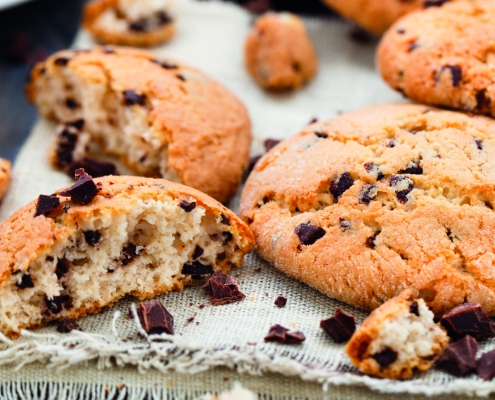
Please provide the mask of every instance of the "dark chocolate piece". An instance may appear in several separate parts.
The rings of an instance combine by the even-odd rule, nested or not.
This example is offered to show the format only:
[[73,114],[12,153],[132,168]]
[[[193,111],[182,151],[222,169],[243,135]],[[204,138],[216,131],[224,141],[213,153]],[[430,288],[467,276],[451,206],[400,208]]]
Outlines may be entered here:
[[372,249],[374,249],[376,247],[375,240],[377,236],[382,232],[380,231],[376,231],[374,235],[366,239],[366,245]]
[[148,30],[149,30],[150,21],[146,18],[142,18],[129,24],[129,28],[131,31],[138,32],[144,32]]
[[45,304],[46,308],[45,315],[55,315],[61,312],[63,308],[66,309],[70,309],[72,306],[72,302],[69,295],[58,295],[60,296],[55,296],[51,299],[45,296]]
[[221,221],[220,221],[222,224],[230,226],[231,224],[229,217],[223,214],[221,214]]
[[266,139],[264,142],[265,151],[268,152],[278,144],[280,143],[280,140],[274,139],[268,138],[270,139]]
[[351,229],[352,227],[352,225],[350,221],[342,218],[339,219],[339,224],[342,231],[346,231]]
[[299,331],[295,332],[291,332],[286,328],[278,324],[276,324],[270,328],[268,335],[264,339],[265,342],[275,342],[283,344],[299,344],[301,343],[306,339],[303,333]]
[[299,238],[301,244],[306,245],[310,245],[314,244],[317,240],[321,239],[325,234],[325,230],[308,222],[297,226],[295,229],[295,233]]
[[120,260],[123,266],[125,266],[131,263],[138,254],[137,253],[137,247],[133,243],[129,243],[123,248]]
[[412,301],[410,305],[410,313],[413,314],[417,316],[419,316],[419,306],[417,301]]
[[193,253],[193,259],[195,260],[202,256],[204,252],[204,249],[198,245],[197,244]]
[[462,71],[460,67],[455,65],[448,65],[446,66],[442,66],[441,71],[442,72],[446,71],[444,70],[449,70],[451,74],[452,80],[452,85],[455,87],[459,86],[462,80]]
[[172,23],[172,19],[166,12],[162,11],[160,11],[156,13],[156,17],[159,25],[165,25],[170,23],[171,21]]
[[320,138],[328,138],[328,134],[327,134],[323,132],[314,132],[315,135]]
[[278,307],[285,307],[285,306],[287,303],[287,298],[286,298],[283,296],[278,296],[275,301],[274,304]]
[[397,360],[398,356],[396,352],[391,349],[387,347],[382,351],[371,356],[382,368],[385,368],[392,364]]
[[359,203],[368,205],[372,200],[374,200],[378,192],[378,189],[376,185],[370,184],[365,184],[362,188],[359,195]]
[[124,102],[126,106],[130,106],[135,105],[145,106],[146,104],[146,95],[144,94],[140,94],[132,90],[125,90],[123,93]]
[[223,241],[223,245],[225,245],[229,243],[233,238],[233,234],[231,232],[225,231],[223,233],[222,231]]
[[118,175],[118,173],[115,165],[110,162],[100,161],[86,157],[81,158],[83,159],[76,160],[70,163],[68,170],[68,176],[74,176],[75,171],[82,168],[90,175],[94,178],[110,175]]
[[177,69],[179,65],[163,60],[152,59],[151,62],[156,64],[160,66],[165,69]]
[[186,275],[190,275],[194,279],[202,279],[203,276],[209,275],[213,274],[213,270],[212,266],[208,265],[206,265],[198,261],[192,261],[194,262],[188,264],[184,264],[182,268],[182,274]]
[[85,231],[87,232],[83,232],[83,234],[85,238],[86,241],[89,245],[94,247],[97,243],[98,244],[101,238],[101,234],[97,231]]
[[412,180],[406,176],[400,175],[393,175],[390,179],[390,186],[395,190],[397,197],[400,202],[405,203],[408,201],[407,195],[413,190],[414,185]]
[[85,173],[84,169],[79,169],[75,171],[76,183],[70,187],[58,193],[62,196],[71,197],[72,201],[73,201],[82,205],[86,205],[90,203],[98,193],[98,189],[93,181],[91,176]]
[[479,139],[476,139],[475,142],[478,150],[483,150],[483,141]]
[[70,59],[71,58],[65,57],[59,57],[54,60],[54,65],[61,66],[65,66],[69,63]]
[[495,350],[490,351],[484,354],[477,360],[476,365],[477,374],[484,380],[492,380],[495,376]]
[[69,267],[67,260],[63,259],[59,259],[57,263],[55,273],[58,279],[60,279],[65,276],[65,275],[68,271]]
[[470,335],[478,340],[486,339],[495,336],[495,330],[493,324],[481,307],[480,303],[467,303],[454,308],[445,314],[443,316],[440,320],[441,325],[446,329],[448,334],[452,339],[456,340],[466,335]]
[[376,174],[377,180],[378,181],[382,179],[383,179],[384,175],[380,170],[378,165],[372,162],[367,162],[369,163],[365,163],[364,166],[365,170],[370,173]]
[[49,212],[58,207],[60,203],[60,199],[56,196],[39,195],[38,202],[37,201],[36,211],[34,216],[35,218],[41,215],[45,215],[46,216]]
[[478,112],[483,113],[490,114],[491,110],[491,98],[487,97],[487,93],[486,88],[482,90],[477,92],[475,96],[476,100],[476,109]]
[[28,273],[26,273],[22,275],[21,282],[16,282],[16,286],[20,289],[33,288],[34,286],[34,284],[31,277]]
[[73,330],[83,331],[81,327],[79,326],[77,322],[68,318],[64,317],[65,318],[62,318],[58,325],[57,330],[59,333],[68,333],[72,331]]
[[476,362],[475,358],[478,350],[478,345],[476,340],[468,335],[462,339],[447,346],[439,357],[436,362],[436,367],[450,374],[458,377],[467,375],[470,372],[476,369]]
[[160,334],[164,333],[174,335],[174,318],[166,309],[160,301],[153,301],[151,302],[141,302],[137,313],[144,330],[149,334]]
[[74,99],[70,98],[69,98],[65,100],[65,103],[66,107],[72,110],[76,109],[80,106],[79,105]]
[[424,8],[433,7],[439,7],[451,0],[425,0],[424,3]]
[[262,155],[259,155],[251,157],[247,168],[246,170],[246,174],[249,175],[254,168],[258,162],[262,157]]
[[69,122],[65,122],[65,126],[74,128],[75,129],[79,131],[80,131],[83,129],[85,121],[83,120],[85,119],[80,119],[73,121]]
[[356,324],[354,316],[344,311],[341,308],[337,308],[335,312],[333,317],[328,319],[320,321],[320,326],[336,343],[340,343],[347,342],[352,336],[356,329]]
[[406,174],[413,174],[418,175],[423,174],[423,170],[421,166],[420,165],[419,161],[411,161],[413,162],[409,162],[405,169],[399,172]]
[[197,204],[195,201],[191,201],[191,202],[185,199],[184,199],[180,202],[179,206],[185,211],[188,212],[188,213],[192,211],[196,208]]
[[239,291],[237,282],[230,276],[221,271],[219,271],[214,273],[203,287],[206,293],[210,295],[211,302],[215,305],[222,305],[235,302],[241,300],[246,297],[243,293]]
[[351,178],[349,173],[348,172],[344,172],[343,174],[334,178],[332,182],[330,187],[330,191],[333,196],[337,200],[352,186],[354,182]]

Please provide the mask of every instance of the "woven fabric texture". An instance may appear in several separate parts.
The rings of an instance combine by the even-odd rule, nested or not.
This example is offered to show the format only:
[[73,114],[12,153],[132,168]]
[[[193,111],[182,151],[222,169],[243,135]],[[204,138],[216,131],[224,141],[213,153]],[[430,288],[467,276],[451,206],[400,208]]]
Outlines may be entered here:
[[[53,397],[80,398],[195,398],[208,391],[218,392],[229,387],[237,379],[264,398],[279,399],[302,398],[355,399],[374,399],[382,397],[377,392],[388,393],[387,398],[398,399],[393,393],[432,395],[474,394],[485,395],[495,391],[495,384],[472,377],[457,379],[438,371],[431,371],[404,382],[381,380],[363,376],[350,364],[342,345],[335,345],[319,328],[319,320],[330,317],[339,306],[355,315],[359,324],[366,317],[366,313],[333,300],[301,283],[288,278],[254,254],[249,254],[242,268],[232,272],[247,298],[240,302],[215,308],[199,287],[158,297],[175,318],[176,333],[174,337],[144,339],[138,336],[139,327],[128,315],[129,307],[138,302],[132,298],[125,298],[108,311],[80,320],[84,333],[57,334],[53,325],[31,334],[27,332],[14,343],[0,336],[0,398],[36,398],[36,393],[44,390]],[[253,84],[243,67],[243,44],[253,17],[238,7],[224,3],[181,0],[177,37],[168,44],[155,49],[157,53],[179,59],[201,69],[223,83],[241,98],[249,109],[254,129],[253,155],[261,152],[264,138],[285,138],[301,129],[313,118],[328,119],[344,111],[381,103],[401,101],[401,97],[383,83],[374,68],[375,42],[365,44],[353,42],[349,37],[350,25],[337,19],[306,19],[308,29],[315,43],[320,61],[320,70],[316,79],[300,92],[280,95],[266,94]],[[15,163],[11,188],[0,209],[0,221],[40,194],[48,194],[71,182],[70,178],[49,168],[45,152],[54,134],[55,124],[41,120],[37,124]],[[262,342],[269,328],[276,323],[304,332],[307,338],[303,345],[286,346]],[[82,31],[75,42],[74,48],[88,48],[95,43]],[[289,299],[286,308],[277,308],[273,302],[279,294]],[[237,211],[239,199],[238,195],[229,206]],[[483,345],[481,351],[495,347],[491,342]]]

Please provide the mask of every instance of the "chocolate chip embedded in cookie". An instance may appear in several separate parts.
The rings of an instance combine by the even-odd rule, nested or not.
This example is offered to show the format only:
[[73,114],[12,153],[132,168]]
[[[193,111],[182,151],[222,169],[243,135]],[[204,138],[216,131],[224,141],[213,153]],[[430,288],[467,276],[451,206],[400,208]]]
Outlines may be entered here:
[[[143,50],[114,47],[110,53],[106,47],[98,47],[86,52],[64,51],[53,55],[33,69],[27,91],[29,100],[37,105],[40,115],[62,123],[49,152],[49,159],[55,167],[63,170],[72,169],[86,157],[97,158],[102,154],[117,156],[134,173],[139,176],[162,177],[200,190],[222,202],[226,201],[234,194],[248,164],[251,138],[251,124],[246,108],[236,97],[220,84],[194,69]],[[73,99],[79,106],[75,108],[65,106],[67,98]]]
[[303,21],[297,16],[287,13],[267,13],[257,20],[245,43],[245,60],[248,71],[258,84],[263,88],[273,90],[285,90],[299,88],[313,78],[317,70],[317,56],[310,38],[306,31]]
[[454,307],[467,302],[477,302],[488,315],[495,315],[495,283],[492,278],[492,257],[495,261],[495,215],[493,211],[495,204],[495,121],[488,118],[441,110],[419,105],[397,104],[377,106],[344,114],[332,120],[318,122],[279,144],[259,160],[247,181],[242,195],[240,214],[250,225],[256,239],[258,253],[286,274],[304,282],[330,296],[364,309],[373,309],[408,288],[414,289],[414,294],[424,299],[438,317]]
[[384,378],[397,379],[405,379],[411,376],[415,369],[425,371],[429,369],[438,355],[442,353],[449,340],[447,335],[441,327],[433,322],[434,315],[428,308],[423,299],[415,299],[411,297],[413,291],[409,290],[388,301],[373,312],[356,331],[346,346],[346,351],[352,362],[363,373]]
[[[81,179],[71,188],[59,191],[53,196],[44,196],[21,209],[0,225],[0,331],[10,337],[17,337],[21,330],[44,326],[50,321],[64,318],[75,319],[90,313],[95,313],[126,295],[133,295],[141,299],[149,298],[172,290],[182,290],[185,286],[197,284],[197,278],[205,278],[218,271],[226,272],[233,266],[241,266],[244,254],[252,250],[253,239],[248,227],[232,212],[213,199],[194,189],[159,179],[122,176],[103,177],[92,180],[98,190],[94,197],[87,175],[80,175]],[[142,306],[145,326],[149,333],[159,333],[168,329],[156,317],[166,314],[155,307]],[[194,209],[184,210],[180,205],[184,199],[195,203]],[[233,237],[227,242],[222,238],[226,231]],[[227,287],[240,296],[233,288],[231,282],[226,282]],[[221,222],[229,219],[230,225]]]
[[396,22],[384,36],[377,52],[378,66],[383,77],[390,86],[417,102],[467,111],[472,113],[495,116],[495,91],[492,84],[495,78],[495,70],[491,67],[495,61],[495,51],[488,41],[481,39],[495,36],[495,3],[491,0],[475,0],[471,1],[454,1],[446,2],[440,7],[431,7],[411,14]]
[[172,38],[175,33],[175,0],[93,0],[86,4],[84,11],[83,26],[101,43],[131,46],[154,46]]
[[11,172],[11,164],[8,160],[0,158],[0,201],[4,196],[8,188],[10,182]]

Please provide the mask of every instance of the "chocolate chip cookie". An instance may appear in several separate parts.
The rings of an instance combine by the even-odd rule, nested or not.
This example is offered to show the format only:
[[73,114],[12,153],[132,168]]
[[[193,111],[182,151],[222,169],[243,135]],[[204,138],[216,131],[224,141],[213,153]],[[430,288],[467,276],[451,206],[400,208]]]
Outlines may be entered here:
[[410,14],[394,24],[383,38],[378,50],[377,60],[380,71],[383,77],[390,86],[412,99],[423,103],[447,107],[485,115],[495,116],[495,87],[493,83],[495,76],[495,50],[489,39],[495,35],[495,3],[490,0],[463,1],[447,2],[443,6],[430,8]]
[[316,73],[318,63],[315,50],[301,18],[289,13],[267,13],[257,20],[245,43],[245,63],[248,71],[260,87],[271,90],[286,90],[298,88],[312,79]]
[[93,0],[85,4],[83,20],[83,25],[95,39],[101,43],[132,46],[153,46],[166,41],[173,37],[175,33],[175,0]]
[[43,195],[17,212],[0,225],[0,328],[2,333],[10,337],[17,337],[21,329],[41,327],[50,321],[65,318],[73,319],[96,312],[128,294],[144,299],[173,290],[182,290],[185,286],[199,283],[216,271],[227,271],[233,266],[241,266],[244,254],[253,248],[253,237],[247,226],[232,212],[213,199],[196,190],[160,179],[120,176],[101,177],[94,180],[82,171],[78,169],[75,184],[52,195]]
[[332,120],[314,123],[298,134],[278,144],[257,163],[247,182],[242,195],[240,216],[251,226],[259,254],[287,274],[306,283],[330,296],[364,309],[374,309],[409,287],[439,315],[459,304],[477,301],[489,315],[495,315],[495,280],[493,275],[495,258],[495,121],[489,118],[435,109],[422,105],[390,104],[346,113]]
[[388,301],[373,312],[363,323],[354,334],[346,347],[346,351],[353,364],[366,374],[391,379],[405,379],[410,377],[416,369],[420,371],[425,371],[429,369],[448,343],[449,339],[446,333],[439,325],[434,322],[434,315],[428,308],[423,299],[413,299],[411,290],[406,290],[404,293]]
[[87,51],[63,51],[55,54],[34,68],[27,89],[28,99],[36,105],[40,115],[63,123],[51,148],[50,161],[58,168],[66,168],[72,160],[101,152],[117,156],[137,175],[164,178],[196,188],[222,202],[227,201],[235,192],[248,163],[251,137],[251,124],[246,108],[233,94],[220,84],[195,69],[143,50],[124,48],[98,47]]
[[8,160],[0,158],[0,200],[2,199],[6,192],[8,188],[10,182],[11,172],[11,164]]

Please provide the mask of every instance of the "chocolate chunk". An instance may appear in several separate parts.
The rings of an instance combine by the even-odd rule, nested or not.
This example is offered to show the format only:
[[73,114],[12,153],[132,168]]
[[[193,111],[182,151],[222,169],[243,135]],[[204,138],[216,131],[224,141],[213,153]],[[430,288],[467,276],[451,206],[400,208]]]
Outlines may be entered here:
[[166,309],[160,301],[153,301],[151,302],[141,302],[137,313],[144,330],[149,334],[160,334],[164,333],[174,335],[174,318]]
[[417,316],[419,316],[419,306],[417,301],[412,301],[410,305],[410,313],[413,314]]
[[378,189],[376,185],[370,184],[365,184],[362,188],[359,195],[358,199],[360,204],[364,204],[368,205],[371,201],[375,199],[375,198],[378,193]]
[[406,174],[413,174],[418,175],[423,174],[423,170],[421,166],[420,165],[419,161],[413,161],[409,162],[405,169],[399,172]]
[[249,175],[254,168],[258,162],[262,157],[262,155],[259,155],[251,157],[247,168],[246,170],[246,174]]
[[133,243],[129,243],[123,248],[120,260],[123,266],[125,266],[131,263],[138,254],[137,253],[137,247]]
[[274,139],[268,138],[270,139],[266,139],[264,142],[265,151],[268,152],[278,144],[280,143],[280,140]]
[[334,198],[338,200],[353,184],[354,182],[351,178],[349,173],[347,172],[346,172],[341,175],[334,178],[331,184],[330,191]]
[[305,335],[301,332],[291,332],[286,328],[278,324],[276,324],[270,328],[268,335],[264,339],[265,342],[275,342],[283,344],[301,344],[305,339]]
[[75,171],[75,177],[77,181],[75,184],[59,193],[62,196],[71,197],[72,201],[73,201],[82,205],[86,205],[90,203],[98,193],[98,189],[93,181],[91,176],[85,173],[84,169],[79,169]]
[[486,90],[482,90],[477,92],[475,96],[476,100],[476,110],[481,113],[484,113],[489,114],[491,110],[491,100],[486,94]]
[[76,109],[80,106],[79,105],[74,99],[70,98],[69,98],[65,100],[65,103],[66,107],[72,110]]
[[229,243],[233,238],[233,234],[231,232],[225,231],[223,233],[222,231],[223,241],[223,245],[225,245]]
[[495,350],[486,353],[481,356],[476,363],[476,367],[477,373],[482,379],[487,380],[492,380],[495,376]]
[[395,31],[399,34],[401,34],[401,35],[406,33],[406,30],[402,28],[399,28]]
[[405,203],[408,201],[407,195],[412,191],[414,186],[413,181],[409,178],[405,176],[401,175],[393,175],[390,179],[390,186],[395,190],[397,197],[400,202]]
[[409,42],[408,48],[408,52],[412,52],[413,51],[419,47],[418,41],[416,41],[418,40],[414,41],[410,43]]
[[49,212],[58,207],[60,203],[60,199],[56,196],[40,195],[37,202],[36,211],[34,216],[35,218],[41,215],[45,215],[46,216]]
[[348,220],[341,218],[339,220],[339,224],[342,231],[346,231],[351,229],[352,227],[351,222]]
[[244,299],[245,295],[239,291],[238,284],[231,276],[227,275],[221,271],[219,271],[214,273],[203,287],[206,293],[210,295],[211,302],[215,305],[222,305],[235,302]]
[[108,54],[115,54],[115,50],[112,50],[114,49],[108,47],[104,47],[103,49],[103,53]]
[[204,252],[204,249],[198,245],[197,245],[193,253],[193,259],[195,260],[202,256]]
[[299,238],[301,244],[306,245],[310,245],[314,244],[317,240],[321,239],[325,234],[325,230],[320,227],[313,225],[309,222],[297,226],[295,229],[295,233]]
[[388,142],[386,146],[389,148],[394,148],[396,144],[395,142],[395,138],[393,139],[392,139],[389,141]]
[[377,181],[383,179],[384,175],[381,171],[378,165],[372,162],[369,162],[364,164],[364,167],[367,172],[371,173],[376,175]]
[[83,234],[85,238],[86,241],[89,245],[94,247],[100,241],[101,235],[98,231],[85,231],[87,232],[83,232]]
[[73,152],[77,143],[78,138],[77,134],[73,133],[68,129],[64,129],[60,134],[59,133],[56,151],[57,157],[57,165],[62,168],[68,166],[73,160]]
[[69,267],[67,260],[63,259],[59,259],[57,263],[55,273],[58,279],[60,279],[65,276],[68,271]]
[[455,87],[459,86],[462,80],[462,71],[460,67],[455,65],[448,65],[446,66],[442,66],[441,69],[441,73],[442,73],[447,70],[449,70],[451,74],[452,84]]
[[184,82],[186,81],[186,78],[181,74],[177,74],[176,77],[180,80]]
[[323,132],[314,132],[315,135],[320,138],[328,138],[328,134],[327,134]]
[[54,65],[61,66],[65,66],[69,63],[70,59],[71,58],[65,57],[59,57],[54,60]]
[[45,296],[45,304],[46,308],[45,315],[55,315],[61,312],[63,308],[66,309],[70,309],[72,306],[72,302],[69,295],[61,295],[59,296],[55,296],[51,299]]
[[221,221],[220,221],[222,224],[230,226],[231,224],[229,217],[223,214],[221,214]]
[[82,328],[75,321],[65,317],[63,318],[62,318],[56,330],[60,333],[68,333],[74,330],[82,331]]
[[454,308],[442,316],[440,322],[447,331],[448,335],[455,340],[461,338],[466,335],[470,335],[478,340],[486,339],[495,336],[495,330],[493,324],[481,307],[480,303],[467,303]]
[[194,262],[188,264],[184,264],[181,271],[183,275],[190,275],[194,279],[200,279],[204,276],[213,274],[213,270],[212,266],[203,264],[202,263],[198,261],[194,261]]
[[285,307],[285,306],[287,302],[287,298],[286,298],[283,296],[278,296],[275,301],[274,304],[278,307]]
[[478,150],[483,150],[483,141],[479,139],[476,139],[475,142]]
[[125,90],[123,93],[124,102],[126,106],[130,106],[135,105],[145,106],[146,104],[146,99],[147,99],[145,94],[140,94],[132,90]]
[[336,343],[340,343],[347,342],[352,336],[356,329],[356,324],[354,316],[344,311],[341,308],[337,308],[335,312],[333,317],[328,319],[320,321],[320,326]]
[[115,165],[113,163],[109,162],[95,160],[87,157],[83,157],[82,159],[76,160],[71,163],[68,168],[68,176],[74,176],[75,171],[82,168],[90,175],[94,178],[110,175],[119,175]]
[[375,242],[376,238],[381,232],[382,231],[376,231],[374,235],[366,239],[366,245],[372,249],[374,249],[376,246]]
[[424,8],[433,7],[437,7],[441,6],[451,0],[425,0],[424,3]]
[[166,12],[162,11],[160,11],[156,13],[156,15],[159,25],[165,25],[170,23],[171,21],[172,23],[172,19]]
[[382,351],[371,356],[382,368],[385,368],[392,364],[397,360],[398,356],[396,352],[391,349],[387,347]]
[[150,21],[146,18],[142,18],[129,24],[129,28],[131,31],[138,32],[144,32],[150,29]]
[[179,68],[178,65],[167,61],[162,60],[152,59],[151,62],[156,64],[160,66],[165,69],[175,69]]
[[478,350],[478,345],[476,340],[468,335],[462,339],[447,346],[439,357],[436,362],[436,367],[445,371],[450,374],[458,377],[467,375],[470,372],[476,369],[476,362],[475,358]]
[[71,127],[79,131],[81,131],[83,128],[85,123],[84,119],[80,119],[73,121],[64,123],[66,127]]
[[21,282],[16,282],[16,286],[20,289],[33,288],[34,286],[34,284],[30,275],[26,273],[22,275]]
[[196,208],[197,204],[195,201],[189,201],[185,199],[184,199],[180,202],[179,206],[185,211],[188,212],[188,213],[192,211]]

